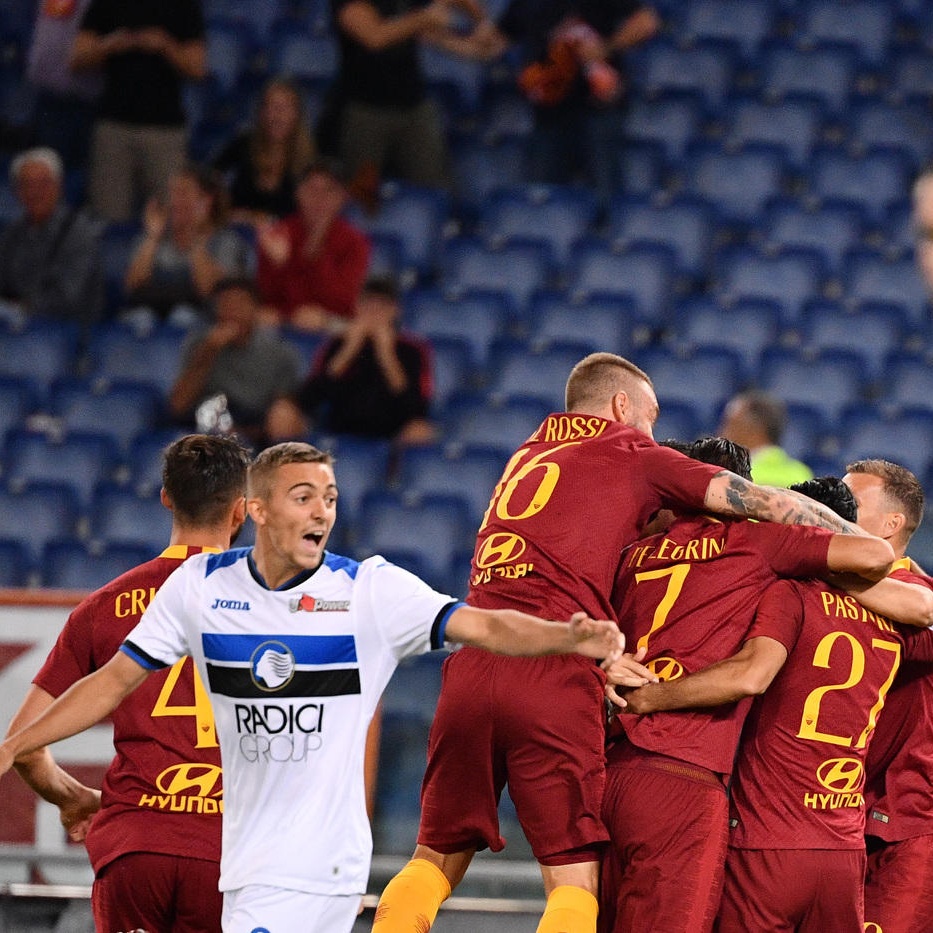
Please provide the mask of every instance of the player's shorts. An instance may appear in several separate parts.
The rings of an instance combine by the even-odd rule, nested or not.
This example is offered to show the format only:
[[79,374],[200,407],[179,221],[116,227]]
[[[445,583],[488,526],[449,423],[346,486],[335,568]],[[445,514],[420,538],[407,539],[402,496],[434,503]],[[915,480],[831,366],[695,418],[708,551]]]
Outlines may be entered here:
[[730,848],[727,856],[725,882],[716,929],[718,933],[779,933],[783,931],[802,933],[851,933],[863,930],[863,907],[862,903],[865,856],[864,850],[797,849],[753,850]]
[[603,819],[612,838],[603,859],[598,930],[602,933],[704,933],[712,930],[719,903],[728,841],[728,801],[723,777],[702,767],[640,749],[623,739],[608,748]]
[[140,929],[153,933],[221,933],[222,896],[218,890],[219,863],[207,860],[141,852],[126,854],[104,866],[98,873],[92,888],[92,907],[96,930],[100,933],[118,933]]
[[872,847],[869,852],[865,885],[865,933],[915,933],[922,930],[933,930],[933,835],[925,835],[902,841],[885,844],[876,849]]
[[327,933],[350,933],[358,915],[362,899],[360,895],[321,895],[263,885],[249,885],[242,888],[225,891],[223,909],[223,933]]
[[498,851],[506,844],[499,831],[497,803],[506,782],[519,819],[537,861],[552,866],[597,860],[608,837],[600,816],[604,777],[603,672],[590,660],[577,655],[530,658],[505,657],[465,647],[445,660],[441,692],[429,739],[427,768],[422,791],[422,816],[418,842],[444,854],[483,847]]

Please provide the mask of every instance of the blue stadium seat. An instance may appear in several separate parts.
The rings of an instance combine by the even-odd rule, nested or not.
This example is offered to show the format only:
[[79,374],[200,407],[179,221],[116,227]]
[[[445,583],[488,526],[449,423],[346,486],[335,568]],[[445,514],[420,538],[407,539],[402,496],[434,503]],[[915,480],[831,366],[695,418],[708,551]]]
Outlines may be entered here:
[[840,3],[836,0],[812,0],[802,5],[797,40],[803,48],[826,42],[849,46],[855,49],[864,62],[876,66],[882,65],[888,51],[893,32],[893,19],[890,6],[877,0],[849,0],[845,3]]
[[763,255],[747,247],[727,247],[719,252],[715,261],[714,292],[722,303],[728,306],[742,299],[764,299],[779,303],[785,320],[790,321],[799,317],[804,304],[821,296],[821,288],[826,272],[819,253],[810,249],[789,249],[773,256]]
[[910,200],[904,199],[891,206],[888,211],[881,229],[881,236],[884,252],[894,258],[903,258],[907,256],[913,256],[917,238],[917,232],[913,217],[913,210]]
[[529,315],[529,330],[528,339],[531,346],[542,348],[555,343],[571,341],[584,348],[587,352],[608,351],[626,356],[631,352],[637,319],[633,299],[596,294],[575,302],[564,292],[550,291],[537,294],[533,300]]
[[572,368],[584,355],[578,343],[557,342],[548,344],[539,349],[531,348],[523,342],[506,339],[497,342],[493,348],[490,367],[490,378],[487,390],[491,398],[501,400],[512,398],[536,398],[546,404],[550,411],[564,411],[564,393],[567,379]]
[[336,73],[338,61],[338,49],[335,37],[328,35],[310,35],[300,31],[289,30],[274,39],[271,51],[271,73],[287,75],[297,79],[332,79]]
[[169,429],[148,432],[135,438],[131,444],[125,461],[128,471],[127,483],[138,495],[143,497],[158,493],[162,485],[163,454],[168,445],[185,434],[185,431]]
[[662,412],[671,402],[692,407],[702,432],[709,433],[715,428],[721,407],[741,386],[742,368],[739,355],[729,349],[717,348],[700,348],[689,354],[680,355],[662,346],[640,350],[634,361],[652,378]]
[[364,496],[360,509],[356,552],[360,558],[385,551],[406,551],[416,554],[423,563],[426,580],[429,584],[443,585],[453,555],[471,543],[475,531],[462,501],[442,496],[428,496],[412,501],[389,492],[370,492]]
[[875,149],[858,156],[850,155],[837,148],[820,146],[814,154],[809,171],[809,193],[821,202],[842,201],[857,205],[868,219],[880,224],[890,206],[900,200],[909,189],[910,163],[903,152],[889,148]]
[[3,537],[0,541],[0,587],[9,588],[20,588],[28,585],[31,562],[27,546],[21,541]]
[[44,434],[18,429],[9,431],[2,454],[6,465],[4,477],[9,487],[18,489],[37,482],[69,485],[82,507],[88,506],[97,483],[110,479],[118,463],[118,449],[114,440],[106,435],[75,432],[54,439]]
[[502,474],[506,462],[496,448],[454,448],[437,446],[406,448],[400,458],[398,486],[403,497],[412,494],[420,498],[434,494],[462,498],[472,527],[478,528],[486,509],[495,486]]
[[97,546],[114,545],[144,547],[153,555],[160,553],[170,538],[172,520],[171,512],[162,505],[158,493],[139,495],[133,490],[110,484],[101,484],[95,492],[88,514],[90,518],[90,539]]
[[505,461],[537,430],[543,420],[551,412],[549,406],[534,398],[514,398],[501,401],[491,400],[479,403],[475,397],[464,397],[452,401],[443,413],[444,441],[465,447],[471,446],[493,448],[499,451]]
[[775,19],[774,5],[768,0],[696,0],[687,5],[682,20],[680,35],[687,43],[709,39],[730,40],[739,46],[743,57],[747,60],[753,60],[762,42],[773,30]]
[[110,545],[99,551],[89,548],[82,542],[71,539],[50,541],[43,550],[41,580],[42,586],[62,589],[85,590],[95,590],[136,566],[158,556],[159,552],[144,546]]
[[635,98],[625,117],[625,131],[627,140],[644,143],[652,143],[662,147],[665,159],[671,164],[678,165],[683,161],[689,144],[700,137],[704,118],[702,103],[698,101],[695,95],[683,94],[668,94],[656,99]]
[[[924,514],[920,526],[911,538],[909,546],[910,554],[921,566],[926,567],[933,565],[933,509],[929,509]],[[926,477],[920,478],[925,490],[933,489],[933,476],[929,471]]]
[[786,165],[781,148],[771,145],[748,145],[740,152],[726,152],[714,144],[700,143],[690,147],[685,179],[687,192],[710,201],[726,221],[741,224],[756,223],[767,202],[781,194]]
[[0,377],[0,444],[1,446],[9,429],[25,427],[25,419],[35,408],[35,396],[28,379],[21,377]]
[[653,435],[656,441],[675,440],[689,442],[711,432],[712,428],[707,421],[702,422],[694,405],[690,403],[665,401],[660,407],[659,416],[654,426]]
[[384,232],[374,232],[369,234],[371,246],[368,269],[368,276],[375,277],[389,277],[397,280],[403,276],[405,248],[403,239],[399,234]]
[[478,218],[482,236],[493,245],[506,244],[516,239],[527,241],[540,240],[548,245],[559,265],[566,265],[572,244],[589,230],[595,222],[597,205],[592,194],[584,190],[554,186],[531,185],[494,192]]
[[431,339],[431,352],[433,375],[433,392],[431,408],[435,413],[443,409],[454,394],[472,389],[479,380],[479,374],[474,367],[472,345],[466,338],[436,336]]
[[215,19],[209,22],[206,37],[207,72],[225,96],[231,94],[237,86],[241,75],[248,67],[250,51],[248,33],[235,22]]
[[843,282],[845,289],[845,299],[853,308],[858,309],[869,303],[884,303],[902,307],[914,325],[926,327],[930,319],[930,300],[921,275],[912,257],[907,257],[891,260],[869,251],[856,250],[846,256]]
[[665,319],[669,311],[673,293],[676,256],[672,247],[655,244],[636,245],[617,253],[605,241],[595,238],[588,238],[575,245],[567,275],[567,292],[576,300],[600,293],[629,297],[635,301],[638,317],[657,323]]
[[458,113],[474,113],[479,107],[486,81],[488,66],[485,62],[457,57],[436,47],[426,43],[421,47],[421,60],[424,77],[429,86],[435,89],[442,88],[447,90],[447,99],[453,98]]
[[846,413],[842,419],[839,433],[841,444],[839,458],[844,464],[859,459],[882,458],[901,464],[922,478],[933,463],[933,411],[907,411],[892,415],[869,412],[858,409]]
[[11,183],[6,179],[0,179],[0,227],[5,227],[21,216],[22,212],[22,206],[16,196]]
[[633,70],[632,79],[648,98],[657,97],[665,93],[686,91],[700,94],[707,106],[715,111],[721,105],[732,82],[735,69],[735,54],[725,43],[713,42],[699,42],[688,48],[683,48],[665,38],[649,43],[639,54],[639,66]]
[[75,372],[78,336],[77,328],[66,323],[44,320],[27,323],[23,329],[0,328],[0,377],[27,380],[31,389],[40,399],[56,378],[71,374]]
[[675,253],[677,267],[680,272],[698,278],[705,276],[713,242],[715,225],[714,211],[706,201],[696,198],[682,197],[660,202],[655,198],[624,195],[614,198],[610,204],[606,228],[607,237],[616,249],[624,250],[636,243],[655,243],[671,247]]
[[490,94],[479,115],[480,123],[479,137],[493,144],[505,138],[527,139],[534,130],[534,110],[527,98],[512,87],[490,89]]
[[377,213],[370,215],[359,209],[352,210],[349,215],[355,223],[371,234],[395,236],[400,242],[402,249],[401,263],[404,268],[410,268],[422,275],[429,274],[433,269],[443,225],[449,212],[449,199],[445,192],[390,182],[381,186]]
[[141,225],[136,221],[116,223],[108,223],[104,229],[101,240],[101,253],[103,257],[105,290],[107,310],[112,313],[124,307],[126,297],[124,281],[136,241],[141,232]]
[[897,102],[910,101],[927,101],[933,98],[933,62],[929,47],[912,50],[902,50],[892,59],[893,73],[891,77],[891,95]]
[[524,139],[504,138],[490,143],[471,137],[464,137],[451,143],[451,147],[455,185],[461,209],[469,218],[475,218],[495,190],[523,184],[526,176],[525,167],[526,156]]
[[772,253],[800,247],[819,251],[828,270],[837,274],[841,271],[843,258],[846,251],[857,246],[863,234],[862,213],[850,204],[827,204],[818,208],[808,207],[795,200],[782,198],[769,206],[762,225],[764,232],[763,251]]
[[485,366],[493,340],[505,331],[512,317],[509,302],[503,292],[471,290],[457,296],[448,296],[436,288],[418,288],[407,292],[403,298],[405,327],[426,338],[433,343],[439,338],[453,337],[469,343],[472,362],[477,367]]
[[167,396],[174,383],[180,369],[183,347],[186,336],[184,331],[166,326],[157,327],[152,333],[142,333],[122,324],[106,324],[100,326],[94,333],[89,344],[90,374],[92,378],[112,381],[144,383],[154,386],[163,396]]
[[847,123],[850,135],[850,144],[856,153],[879,149],[892,149],[905,152],[917,170],[923,167],[933,152],[933,130],[930,125],[928,109],[925,103],[893,105],[881,100],[865,100],[857,104],[849,113]]
[[760,62],[760,88],[763,99],[777,103],[793,95],[812,95],[834,114],[842,114],[847,106],[850,93],[855,85],[858,59],[855,49],[836,46],[820,46],[802,49],[782,41],[769,43],[763,52]]
[[911,329],[906,315],[899,307],[878,305],[865,308],[856,313],[835,302],[817,301],[805,307],[800,324],[802,346],[809,350],[843,349],[859,354],[865,361],[868,377],[879,381],[885,374],[889,355],[903,346]]
[[145,384],[129,383],[95,384],[85,379],[65,379],[55,382],[50,393],[51,413],[61,420],[62,427],[69,432],[94,433],[112,437],[121,453],[126,453],[132,439],[154,428],[161,408],[161,397],[155,388]]
[[819,143],[824,114],[822,106],[812,97],[803,98],[787,96],[780,103],[768,103],[753,99],[742,99],[734,101],[726,110],[725,121],[724,146],[731,151],[739,151],[750,145],[766,144],[779,146],[784,152],[789,164],[796,168],[805,167],[813,149]]
[[668,169],[664,155],[664,149],[659,143],[645,142],[626,142],[618,149],[617,156],[624,190],[632,194],[645,195],[655,193],[660,187]]
[[889,356],[884,368],[883,394],[881,401],[899,408],[919,408],[933,412],[933,366],[927,356],[896,351]]
[[689,353],[699,348],[728,349],[740,355],[744,372],[751,373],[757,370],[761,352],[778,341],[782,322],[781,306],[773,301],[757,299],[743,299],[726,306],[707,296],[684,299],[676,306],[671,329],[671,340],[678,352]]
[[472,569],[472,551],[465,549],[454,555],[450,567],[446,591],[452,595],[464,597],[467,593]]
[[388,477],[390,448],[389,442],[379,439],[372,439],[342,435],[323,435],[315,438],[314,443],[321,449],[329,451],[335,459],[334,469],[338,488],[338,514],[341,525],[355,525],[358,519],[361,504],[367,492],[384,489]]
[[553,257],[549,248],[540,242],[514,241],[500,248],[493,248],[472,237],[459,237],[448,242],[445,246],[442,258],[443,276],[442,282],[445,289],[464,291],[471,289],[498,289],[507,292],[521,312],[525,310],[534,291],[547,286],[552,270]]
[[17,541],[26,549],[30,566],[38,566],[44,544],[53,539],[76,535],[79,512],[78,501],[73,489],[69,485],[50,483],[30,483],[20,490],[0,487],[0,512],[3,516],[3,537]]
[[809,465],[811,460],[819,455],[832,434],[823,414],[819,408],[806,404],[793,403],[786,405],[787,421],[780,445],[794,458],[800,459]]
[[830,423],[838,423],[839,415],[847,405],[855,403],[864,397],[866,377],[861,359],[843,351],[826,351],[810,354],[791,349],[771,348],[763,352],[758,381],[761,387],[777,396],[788,404],[810,405],[818,409]]

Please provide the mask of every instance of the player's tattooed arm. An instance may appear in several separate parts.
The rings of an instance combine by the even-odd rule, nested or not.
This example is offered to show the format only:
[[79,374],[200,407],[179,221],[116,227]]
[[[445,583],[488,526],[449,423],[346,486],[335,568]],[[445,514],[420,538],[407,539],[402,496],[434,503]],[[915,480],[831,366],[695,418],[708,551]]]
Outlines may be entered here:
[[830,509],[806,496],[791,490],[757,485],[729,471],[724,470],[714,476],[708,486],[705,499],[705,506],[714,512],[764,520],[785,524],[801,524],[822,527],[837,533],[859,535],[867,534],[860,527],[843,519]]

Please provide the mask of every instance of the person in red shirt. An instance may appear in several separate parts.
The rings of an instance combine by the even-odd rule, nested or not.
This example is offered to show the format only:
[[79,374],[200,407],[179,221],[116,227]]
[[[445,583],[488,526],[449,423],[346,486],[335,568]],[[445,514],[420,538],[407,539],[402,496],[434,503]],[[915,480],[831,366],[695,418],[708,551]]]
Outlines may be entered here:
[[[708,710],[671,711],[643,716],[618,715],[612,722],[607,753],[607,775],[602,814],[613,842],[603,860],[599,930],[608,931],[683,930],[698,933],[711,930],[720,898],[728,838],[728,804],[726,789],[748,703]],[[700,670],[738,650],[753,619],[760,594],[780,576],[824,576],[831,571],[872,572],[879,560],[863,538],[835,534],[819,528],[733,520],[692,513],[678,516],[668,529],[640,540],[624,551],[612,601],[627,643],[645,654],[643,663],[664,681]],[[720,465],[750,479],[749,450],[724,438],[708,437],[681,448],[690,457]],[[678,799],[679,806],[656,810],[657,799]],[[656,809],[654,818],[645,821],[646,809]]]
[[[189,657],[152,677],[113,712],[115,756],[99,793],[80,784],[56,763],[47,747],[16,763],[19,774],[38,794],[59,807],[62,821],[74,841],[84,840],[95,875],[91,901],[97,929],[107,931],[144,929],[150,933],[220,933],[222,900],[218,887],[223,796],[220,757],[209,698]],[[34,719],[74,683],[107,663],[139,620],[149,601],[172,571],[193,553],[226,550],[244,522],[248,451],[231,437],[188,435],[168,446],[164,458],[162,500],[173,516],[169,545],[158,557],[131,570],[91,594],[74,609],[9,728],[10,735]]]
[[[933,631],[896,625],[892,620],[859,604],[849,593],[825,582],[814,580],[776,580],[763,594],[742,648],[726,660],[672,681],[650,685],[626,694],[627,710],[644,714],[667,710],[713,707],[763,693],[754,703],[744,726],[731,789],[731,833],[724,888],[715,929],[721,933],[792,930],[802,933],[849,933],[863,928],[862,891],[865,864],[863,795],[866,757],[875,726],[903,658],[933,663]],[[793,487],[806,489],[851,520],[856,516],[856,501],[842,481],[826,477]],[[900,614],[903,609],[898,588],[889,605]],[[878,594],[887,593],[884,581],[874,584]]]
[[[502,849],[496,806],[506,782],[524,831],[542,871],[548,901],[538,933],[595,931],[599,859],[608,837],[601,815],[604,775],[603,672],[593,664],[564,659],[540,662],[497,658],[481,650],[465,648],[448,657],[428,748],[428,764],[422,791],[422,817],[414,858],[388,885],[377,908],[373,933],[430,929],[440,904],[463,876],[476,849]],[[610,598],[621,550],[637,539],[650,518],[662,507],[684,507],[862,533],[829,510],[793,492],[759,487],[725,469],[696,461],[651,440],[659,407],[650,378],[634,364],[612,353],[594,353],[579,362],[568,377],[565,411],[551,414],[511,458],[495,490],[477,536],[467,602],[480,608],[507,607],[564,617],[571,606],[597,617],[614,618]],[[632,661],[632,684],[645,683],[651,672]],[[879,572],[894,555],[883,545]]]
[[368,268],[371,246],[367,236],[340,215],[349,198],[340,167],[332,161],[320,158],[305,171],[296,188],[297,211],[282,221],[259,228],[257,282],[267,322],[288,324],[305,332],[341,333],[353,314]]

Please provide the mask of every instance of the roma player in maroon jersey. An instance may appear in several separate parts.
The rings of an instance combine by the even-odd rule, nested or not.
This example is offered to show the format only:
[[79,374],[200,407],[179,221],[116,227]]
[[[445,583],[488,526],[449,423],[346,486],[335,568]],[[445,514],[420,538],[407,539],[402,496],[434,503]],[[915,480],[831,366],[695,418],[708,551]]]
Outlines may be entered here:
[[[802,933],[849,933],[863,929],[862,888],[864,873],[864,768],[868,746],[895,675],[904,657],[933,663],[933,631],[900,626],[858,604],[851,595],[822,581],[778,580],[764,592],[742,649],[731,657],[683,678],[639,689],[627,695],[630,710],[642,713],[673,709],[710,707],[762,693],[746,719],[732,785],[730,842],[723,893],[716,928],[721,933],[792,930]],[[834,499],[854,518],[856,502],[841,481],[825,478],[800,485]]]
[[[912,933],[933,928],[933,770],[933,675],[925,664],[906,663],[901,668],[890,692],[868,753],[865,795],[868,866],[865,888],[865,917],[867,933]],[[892,577],[908,576],[907,546],[923,515],[924,495],[917,478],[903,466],[880,460],[866,460],[848,464],[845,479],[858,501],[860,525],[889,540],[899,560]],[[928,587],[933,585],[927,576],[921,580]],[[933,591],[926,594],[933,602]]]
[[[115,758],[107,772],[100,794],[78,783],[56,764],[47,748],[16,764],[18,772],[42,797],[60,807],[62,821],[74,840],[84,839],[95,874],[91,901],[97,929],[109,933],[140,928],[152,933],[219,933],[222,901],[218,888],[222,795],[220,758],[210,701],[189,658],[152,677],[113,712]],[[160,556],[124,574],[87,597],[75,608],[11,724],[11,734],[33,720],[73,683],[107,663],[139,620],[152,597],[171,572],[193,553],[227,549],[245,520],[245,494],[248,451],[231,438],[190,434],[167,447],[164,460],[162,500],[173,516],[170,544]]]
[[[602,815],[613,841],[603,861],[599,930],[646,933],[655,930],[711,931],[719,903],[728,838],[728,805],[726,789],[748,703],[725,708],[664,712],[643,716],[616,716],[607,752],[607,773]],[[612,603],[628,644],[646,653],[643,663],[664,681],[700,670],[738,650],[752,621],[760,594],[780,576],[822,576],[831,571],[876,573],[887,565],[888,548],[868,546],[869,539],[840,535],[818,528],[716,518],[696,513],[680,516],[665,531],[642,539],[624,551]],[[748,478],[750,471],[748,450],[723,438],[709,437],[680,448],[695,459],[718,464]],[[678,807],[657,807],[657,801],[677,799]]]
[[[496,804],[506,782],[524,831],[542,871],[548,903],[538,931],[595,931],[599,858],[608,836],[600,815],[604,776],[603,673],[593,663],[564,659],[530,661],[499,658],[468,647],[446,660],[440,698],[429,741],[429,759],[422,792],[422,819],[414,858],[387,887],[376,913],[374,933],[430,929],[440,904],[463,876],[477,848],[502,849]],[[486,608],[507,607],[561,618],[580,608],[595,618],[613,618],[610,597],[619,556],[660,508],[677,506],[862,533],[825,508],[792,492],[755,486],[739,476],[659,446],[650,437],[659,408],[650,378],[630,362],[613,354],[596,353],[576,364],[567,381],[565,412],[550,415],[510,460],[496,488],[477,537],[467,603]],[[644,683],[651,673],[633,663],[631,684]]]

